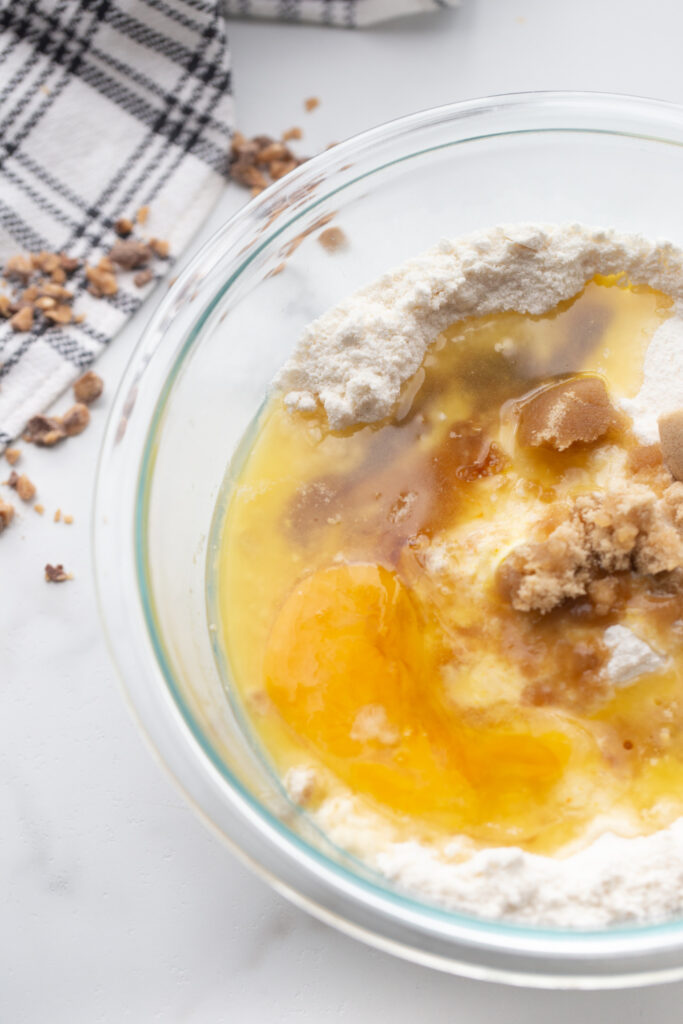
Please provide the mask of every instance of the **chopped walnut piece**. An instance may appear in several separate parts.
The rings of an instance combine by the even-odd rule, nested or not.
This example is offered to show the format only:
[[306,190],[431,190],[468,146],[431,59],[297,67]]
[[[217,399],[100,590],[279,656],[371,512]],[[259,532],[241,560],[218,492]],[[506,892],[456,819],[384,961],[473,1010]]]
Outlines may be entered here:
[[145,266],[147,265],[151,258],[152,252],[150,248],[147,244],[131,239],[116,241],[108,254],[111,261],[125,270],[130,270]]
[[65,253],[61,252],[59,256],[60,265],[67,275],[72,273],[78,268],[80,260],[67,256]]
[[304,100],[304,107],[307,112],[311,112],[317,108],[320,104],[320,99],[317,97],[310,97]]
[[658,417],[658,424],[663,460],[666,467],[674,478],[679,481],[683,480],[683,409],[679,409]]
[[56,324],[65,325],[71,322],[73,314],[71,307],[65,304],[55,306],[55,308],[47,309],[45,313],[46,318]]
[[48,447],[62,440],[66,435],[63,425],[59,419],[42,415],[38,415],[30,419],[22,436],[26,442]]
[[233,179],[246,187],[263,189],[267,187],[268,181],[264,174],[251,162],[241,158],[230,164],[230,174]]
[[33,506],[35,512],[40,515],[44,515],[44,507],[41,503],[37,503]]
[[129,218],[123,217],[117,220],[114,224],[114,230],[119,237],[126,238],[132,233],[134,226],[133,222]]
[[285,142],[293,140],[300,140],[303,136],[303,130],[299,127],[295,126],[285,131],[282,135],[282,141]]
[[519,404],[518,439],[522,445],[535,447],[544,446],[563,451],[578,442],[592,442],[603,436],[615,421],[615,413],[603,380],[599,377],[586,375],[570,379],[544,388]]
[[300,162],[295,159],[289,159],[287,160],[274,160],[269,165],[269,172],[273,180],[278,180],[298,167]]
[[329,252],[334,252],[346,246],[349,243],[347,237],[341,228],[337,227],[331,227],[322,231],[318,238],[321,245]]
[[170,245],[168,241],[154,237],[150,238],[148,245],[150,248],[159,259],[167,259],[170,252]]
[[15,465],[19,459],[21,454],[19,449],[13,448],[7,448],[4,453],[7,461],[10,465]]
[[8,318],[12,315],[13,309],[13,305],[9,296],[5,294],[0,294],[0,317]]
[[149,214],[149,206],[144,205],[139,208],[137,212],[136,217],[137,222],[141,225],[145,224],[148,218]]
[[70,302],[74,297],[72,292],[61,285],[53,282],[47,282],[38,284],[38,295],[50,297],[61,302]]
[[65,514],[63,518],[64,523],[68,525],[72,524],[74,520],[72,515],[70,514]]
[[139,288],[143,287],[153,279],[154,275],[151,269],[147,268],[140,271],[133,277],[134,285]]
[[57,304],[57,299],[47,296],[41,296],[35,300],[34,307],[43,311],[55,308]]
[[255,162],[259,165],[267,165],[276,160],[283,160],[287,159],[291,156],[289,148],[284,144],[280,142],[271,142],[260,150],[256,155]]
[[103,388],[103,382],[101,377],[93,371],[89,370],[80,377],[73,385],[74,395],[78,403],[82,403],[87,405],[96,400],[102,394]]
[[61,268],[58,254],[41,250],[40,252],[31,254],[31,259],[33,267],[42,271],[47,274],[51,274],[56,268]]
[[35,497],[36,491],[36,487],[26,474],[19,475],[16,485],[16,491],[22,501],[27,502],[31,501]]
[[4,276],[11,279],[16,278],[28,281],[32,275],[34,268],[30,257],[21,255],[17,255],[9,258],[4,267]]
[[59,583],[73,579],[73,575],[66,572],[62,564],[52,565],[48,563],[45,566],[45,581],[50,582]]
[[118,290],[118,286],[115,274],[113,273],[110,261],[101,260],[97,267],[90,266],[86,266],[85,272],[88,283],[88,292],[97,298],[115,295]]
[[34,314],[31,306],[24,306],[17,311],[9,320],[10,325],[15,332],[26,332],[32,329],[34,322]]
[[4,531],[11,522],[14,516],[14,506],[10,503],[1,498],[0,499],[0,534]]
[[86,405],[82,403],[77,403],[68,410],[61,418],[61,423],[66,435],[70,437],[78,435],[88,426],[90,419],[90,414]]
[[58,524],[61,520],[62,513],[61,512],[61,508],[57,508],[54,514],[53,521]]
[[50,278],[53,283],[59,284],[63,284],[66,280],[67,276],[65,270],[58,265],[50,274]]

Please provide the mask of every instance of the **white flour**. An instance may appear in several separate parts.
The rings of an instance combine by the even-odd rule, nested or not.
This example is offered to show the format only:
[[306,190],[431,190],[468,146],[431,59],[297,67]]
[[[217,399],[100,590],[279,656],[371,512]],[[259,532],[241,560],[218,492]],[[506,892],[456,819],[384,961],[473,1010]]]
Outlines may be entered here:
[[[305,329],[294,354],[275,381],[284,392],[288,408],[309,412],[322,404],[332,430],[379,420],[390,413],[404,383],[417,371],[431,342],[447,326],[466,317],[508,311],[542,314],[574,295],[595,275],[625,272],[633,284],[649,284],[677,299],[683,299],[683,252],[667,242],[653,243],[641,237],[582,226],[508,225],[447,241],[398,267],[322,315]],[[674,315],[653,338],[653,358],[645,363],[645,381],[640,395],[629,404],[638,432],[645,437],[657,436],[652,410],[666,411],[683,405],[683,306],[677,306]]]
[[[641,237],[576,226],[512,225],[446,242],[393,270],[320,317],[307,328],[277,381],[291,410],[311,411],[322,404],[332,430],[379,420],[391,412],[404,383],[419,369],[428,346],[445,327],[468,316],[513,310],[541,315],[575,294],[595,275],[625,272],[632,283],[648,284],[677,299],[672,317],[655,333],[645,358],[643,383],[639,396],[622,402],[642,440],[657,440],[657,415],[683,406],[683,252],[666,242],[652,243]],[[370,864],[401,887],[440,904],[484,917],[577,928],[662,920],[683,913],[683,817],[668,828],[640,838],[629,821],[596,821],[584,849],[562,858],[537,856],[516,848],[478,849],[463,836],[437,847],[396,840],[391,824],[350,795],[327,798],[314,816],[332,840]],[[607,673],[616,686],[661,666],[662,658],[624,626],[608,628],[605,639],[612,652]],[[311,768],[303,767],[293,781],[305,781],[312,785]],[[290,786],[294,800],[302,786]]]

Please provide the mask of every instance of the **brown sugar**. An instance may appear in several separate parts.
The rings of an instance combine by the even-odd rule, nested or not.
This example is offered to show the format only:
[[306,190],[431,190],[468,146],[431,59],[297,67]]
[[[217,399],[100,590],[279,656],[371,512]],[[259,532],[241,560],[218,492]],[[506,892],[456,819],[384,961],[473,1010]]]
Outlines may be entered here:
[[659,417],[658,424],[663,461],[669,471],[676,480],[683,481],[683,409],[679,409]]
[[[516,547],[501,564],[498,575],[501,592],[517,611],[547,613],[568,599],[588,594],[604,615],[616,599],[616,594],[610,594],[604,584],[593,586],[593,582],[611,574],[629,571],[644,575],[654,575],[683,568],[683,484],[672,483],[660,498],[649,488],[641,484],[632,483],[610,493],[580,495],[571,503],[559,505],[549,512],[551,529],[543,539]],[[540,536],[549,529],[547,521],[538,527]]]
[[604,382],[598,376],[581,376],[555,384],[543,389],[520,405],[517,437],[521,445],[535,447],[543,446],[563,451],[578,442],[592,442],[603,436],[615,421],[615,414]]

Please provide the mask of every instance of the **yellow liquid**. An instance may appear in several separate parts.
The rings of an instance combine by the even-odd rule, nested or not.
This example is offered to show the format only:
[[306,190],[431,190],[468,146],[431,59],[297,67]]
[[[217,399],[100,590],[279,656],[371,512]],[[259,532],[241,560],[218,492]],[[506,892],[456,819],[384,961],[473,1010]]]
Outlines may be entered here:
[[[336,434],[320,418],[288,415],[279,396],[270,401],[233,491],[225,519],[216,566],[222,634],[235,685],[278,772],[304,761],[320,769],[316,799],[349,789],[407,836],[428,839],[458,832],[487,844],[513,843],[538,852],[553,852],[580,838],[595,817],[620,813],[641,833],[665,825],[681,812],[683,801],[683,708],[679,708],[683,628],[678,634],[679,596],[634,585],[613,616],[598,619],[586,603],[574,602],[545,617],[516,613],[498,596],[494,569],[511,546],[525,539],[526,524],[542,502],[603,486],[617,447],[633,444],[626,429],[564,453],[517,449],[506,413],[510,401],[560,374],[590,371],[605,375],[614,399],[639,391],[644,351],[653,333],[670,312],[671,301],[658,293],[611,278],[590,283],[579,296],[543,317],[506,313],[456,324],[437,339],[390,420]],[[657,649],[672,654],[666,670],[643,678],[615,695],[604,687],[604,628],[617,620],[630,624]]]

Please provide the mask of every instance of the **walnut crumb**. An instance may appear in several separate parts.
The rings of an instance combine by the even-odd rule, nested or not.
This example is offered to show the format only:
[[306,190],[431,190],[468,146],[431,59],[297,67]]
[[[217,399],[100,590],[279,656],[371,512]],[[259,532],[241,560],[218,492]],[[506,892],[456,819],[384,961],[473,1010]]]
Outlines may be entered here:
[[38,514],[42,516],[44,513],[44,507],[41,503],[37,503],[32,507],[34,507],[34,511]]
[[170,243],[166,240],[153,237],[148,242],[149,247],[159,259],[166,259],[169,257],[170,249]]
[[61,508],[57,508],[54,514],[53,521],[58,524],[61,520],[62,514],[61,512]]
[[71,322],[73,314],[71,307],[65,304],[61,304],[45,311],[46,318],[56,324],[65,325]]
[[330,252],[334,252],[346,246],[349,243],[347,237],[341,228],[337,227],[331,227],[326,229],[318,236],[318,240],[323,247]]
[[123,217],[117,220],[114,224],[114,230],[119,237],[126,238],[132,233],[134,226],[133,222],[129,218]]
[[282,135],[282,142],[301,140],[303,136],[303,132],[301,128],[297,126],[295,126],[286,130]]
[[139,288],[143,287],[151,281],[154,276],[152,271],[148,268],[140,271],[133,277],[134,285]]
[[63,522],[67,525],[71,525],[74,521],[74,517],[70,514],[64,514],[63,518]]
[[31,501],[34,497],[37,489],[27,475],[23,474],[19,475],[13,470],[10,477],[6,483],[15,490],[22,501],[27,502]]
[[317,97],[310,97],[304,100],[304,107],[307,112],[311,112],[317,108],[320,104],[320,99]]
[[50,582],[59,583],[73,579],[73,575],[65,571],[62,564],[52,565],[48,563],[45,566],[45,581]]
[[110,261],[125,270],[131,270],[146,266],[152,257],[152,250],[147,244],[131,239],[116,241],[108,253]]
[[0,534],[4,531],[11,522],[14,516],[14,506],[10,503],[1,498],[0,499]]
[[61,418],[61,423],[66,435],[70,437],[78,435],[88,426],[90,419],[90,414],[86,405],[82,403],[77,403],[68,410]]
[[13,330],[17,332],[26,332],[32,329],[34,322],[34,316],[33,309],[27,305],[19,309],[10,319],[9,323]]
[[110,261],[102,259],[97,266],[86,266],[85,273],[88,284],[88,292],[96,298],[115,295],[118,291],[118,284]]
[[20,450],[15,448],[7,448],[4,453],[7,461],[10,465],[15,465],[19,459],[21,454]]
[[46,447],[50,447],[62,440],[67,435],[61,422],[58,418],[39,415],[30,419],[22,436],[26,442]]
[[143,204],[138,210],[136,216],[136,220],[138,224],[143,225],[145,224],[148,218],[149,214],[149,206]]
[[101,396],[103,389],[103,382],[100,376],[90,369],[85,373],[74,383],[73,388],[75,398],[77,402],[88,405]]

